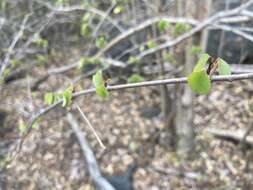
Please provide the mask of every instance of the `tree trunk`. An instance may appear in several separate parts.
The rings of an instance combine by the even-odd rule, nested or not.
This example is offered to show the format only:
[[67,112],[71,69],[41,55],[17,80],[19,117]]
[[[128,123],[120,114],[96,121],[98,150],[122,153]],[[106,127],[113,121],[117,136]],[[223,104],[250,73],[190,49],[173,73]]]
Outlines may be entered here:
[[[194,138],[195,136],[193,125],[193,94],[191,90],[188,86],[184,86],[178,88],[177,95],[177,107],[176,124],[177,138],[178,136],[177,152],[181,159],[185,159],[189,158],[192,154],[190,154],[194,152],[195,146]],[[185,53],[185,62],[184,71],[183,75],[188,75],[192,70],[193,66],[196,61],[196,57],[192,56],[189,50],[195,43],[194,39],[192,38],[187,41],[187,45]],[[181,1],[178,5],[178,10],[181,10],[185,4],[185,12],[187,17],[192,17],[196,18],[196,15],[193,14],[198,10],[197,6],[198,2],[195,0],[190,0],[186,2]]]

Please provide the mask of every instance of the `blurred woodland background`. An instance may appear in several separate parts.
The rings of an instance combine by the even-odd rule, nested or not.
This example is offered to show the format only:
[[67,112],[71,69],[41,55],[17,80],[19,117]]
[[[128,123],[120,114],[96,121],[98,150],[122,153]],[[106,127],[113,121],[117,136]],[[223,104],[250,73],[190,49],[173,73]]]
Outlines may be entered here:
[[[253,190],[253,123],[253,85],[252,78],[237,81],[213,83],[211,92],[207,95],[195,95],[186,84],[154,85],[148,87],[111,90],[108,98],[104,99],[94,93],[92,77],[99,69],[103,69],[103,77],[107,86],[156,80],[170,79],[184,77],[190,74],[200,55],[205,52],[215,57],[220,57],[229,63],[233,74],[253,73],[253,0],[0,0],[0,167],[0,189],[42,189],[68,189],[89,190],[93,189],[118,190],[167,190],[171,189],[184,190],[192,189],[203,190]],[[61,106],[62,102],[52,103],[52,93],[66,94],[70,86],[74,88],[73,96],[66,100],[67,107]]]

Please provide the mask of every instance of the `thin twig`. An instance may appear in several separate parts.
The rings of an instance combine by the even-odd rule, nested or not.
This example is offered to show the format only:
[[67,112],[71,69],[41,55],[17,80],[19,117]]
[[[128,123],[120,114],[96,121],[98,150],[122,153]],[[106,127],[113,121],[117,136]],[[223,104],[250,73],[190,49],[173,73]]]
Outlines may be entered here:
[[88,126],[92,131],[100,145],[103,149],[107,149],[106,148],[103,143],[102,141],[96,132],[94,128],[88,119],[85,115],[84,113],[78,105],[79,104],[74,103],[74,104],[78,110],[81,115],[83,119],[87,124]]
[[21,25],[20,29],[15,36],[8,49],[8,51],[1,65],[0,72],[0,78],[4,77],[3,76],[3,74],[9,63],[11,56],[13,53],[15,47],[18,42],[21,38],[25,29],[25,26],[31,14],[27,14],[24,18]]

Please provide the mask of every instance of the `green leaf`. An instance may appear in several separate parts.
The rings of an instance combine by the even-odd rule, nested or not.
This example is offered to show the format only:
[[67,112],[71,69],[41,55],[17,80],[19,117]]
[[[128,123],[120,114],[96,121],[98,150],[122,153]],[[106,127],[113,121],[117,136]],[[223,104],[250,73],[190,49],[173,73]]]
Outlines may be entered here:
[[118,14],[122,12],[123,10],[123,6],[121,5],[117,5],[113,10],[114,15],[115,14]]
[[132,83],[143,82],[144,80],[144,79],[141,75],[137,74],[133,74],[128,78],[127,82],[128,80],[128,83]]
[[210,90],[211,86],[211,82],[210,79],[205,70],[201,70],[203,71],[194,72],[189,75],[187,79],[189,85],[193,92],[197,93],[198,94],[208,94]]
[[163,32],[167,30],[169,26],[169,22],[166,20],[161,20],[160,22],[159,20],[158,27],[161,32]]
[[81,26],[80,32],[81,36],[85,37],[89,37],[91,32],[90,28],[88,23],[83,23]]
[[98,95],[103,98],[104,98],[108,97],[109,93],[107,89],[106,89],[104,85],[101,85],[96,87],[96,91],[97,95]]
[[108,97],[109,93],[105,86],[104,87],[104,82],[102,74],[102,70],[98,70],[100,71],[97,71],[95,75],[94,74],[92,79],[94,86],[95,86],[97,95],[98,95],[103,98]]
[[72,98],[73,86],[71,86],[67,88],[62,94],[63,101],[62,106],[62,107],[66,107],[70,105],[72,101]]
[[191,28],[192,27],[188,24],[182,23],[177,23],[174,28],[173,32],[173,36],[176,37],[177,37],[182,34],[190,30]]
[[87,23],[88,22],[90,17],[91,17],[91,14],[89,13],[85,13],[82,18],[82,22],[85,23]]
[[131,64],[137,64],[139,61],[140,60],[136,57],[132,56],[130,56],[128,60],[128,63]]
[[218,63],[218,71],[219,75],[231,75],[231,68],[229,64],[225,61],[223,59],[219,58]]
[[145,48],[142,44],[139,49],[140,52],[142,52],[146,49]]
[[193,72],[198,72],[203,70],[204,68],[205,70],[205,65],[210,57],[210,55],[209,55],[205,53],[206,54],[202,54],[195,67],[194,68]]
[[95,87],[102,85],[103,85],[103,81],[102,70],[98,70],[100,71],[97,71],[95,75],[94,74],[92,80]]
[[147,46],[149,49],[157,47],[157,44],[152,40],[151,40],[147,42]]
[[54,94],[50,92],[48,94],[47,92],[44,96],[44,100],[45,104],[50,105],[54,103]]
[[39,118],[35,120],[32,125],[32,129],[37,129],[39,126],[40,118]]
[[106,45],[106,40],[104,36],[101,36],[97,38],[96,41],[96,47],[101,48],[105,47]]

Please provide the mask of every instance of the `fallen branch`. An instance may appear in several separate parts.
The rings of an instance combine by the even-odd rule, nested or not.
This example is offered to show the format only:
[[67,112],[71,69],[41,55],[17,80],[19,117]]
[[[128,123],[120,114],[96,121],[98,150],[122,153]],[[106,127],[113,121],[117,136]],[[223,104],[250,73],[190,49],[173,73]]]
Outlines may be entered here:
[[68,122],[70,125],[77,138],[82,151],[83,156],[87,162],[89,173],[96,186],[99,190],[115,190],[111,184],[103,177],[101,173],[96,159],[94,154],[87,141],[83,133],[79,127],[77,120],[74,117],[71,113],[68,113],[67,118]]
[[245,130],[238,130],[234,131],[222,129],[214,128],[210,128],[206,130],[208,131],[207,132],[213,135],[218,138],[225,140],[234,142],[235,144],[239,144],[244,138],[244,144],[248,145],[249,146],[253,147],[253,136],[247,136],[247,138],[245,138]]

